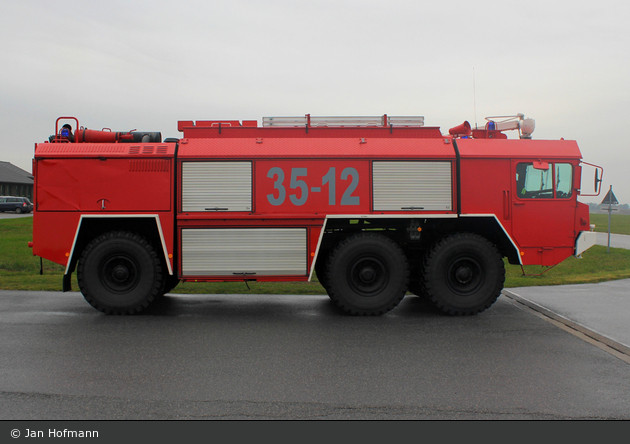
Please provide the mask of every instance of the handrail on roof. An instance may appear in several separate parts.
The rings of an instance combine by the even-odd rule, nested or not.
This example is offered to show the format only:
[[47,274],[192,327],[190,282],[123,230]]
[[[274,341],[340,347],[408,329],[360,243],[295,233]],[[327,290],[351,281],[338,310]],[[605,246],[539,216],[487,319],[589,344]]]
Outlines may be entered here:
[[307,114],[303,117],[263,117],[263,127],[368,127],[389,127],[393,126],[400,127],[420,127],[424,126],[424,116],[389,116],[386,114],[382,116],[313,116]]

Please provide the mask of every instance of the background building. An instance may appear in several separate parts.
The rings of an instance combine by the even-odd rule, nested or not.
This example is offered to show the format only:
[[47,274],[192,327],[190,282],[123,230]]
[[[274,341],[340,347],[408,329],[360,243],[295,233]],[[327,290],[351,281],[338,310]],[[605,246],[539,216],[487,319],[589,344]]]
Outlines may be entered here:
[[33,196],[33,190],[34,178],[32,174],[6,161],[0,161],[0,196],[11,196],[28,197],[32,202]]

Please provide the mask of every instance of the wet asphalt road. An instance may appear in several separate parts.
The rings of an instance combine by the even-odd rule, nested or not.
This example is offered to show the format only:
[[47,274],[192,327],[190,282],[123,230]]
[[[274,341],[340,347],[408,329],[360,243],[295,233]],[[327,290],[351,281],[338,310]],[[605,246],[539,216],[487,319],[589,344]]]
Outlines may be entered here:
[[57,293],[0,291],[0,417],[5,420],[136,419],[511,419],[630,419],[630,364],[535,315],[504,295],[487,311],[474,317],[448,317],[434,311],[415,296],[406,297],[398,308],[382,317],[351,317],[340,314],[324,296],[236,295],[171,295],[144,315],[120,317],[103,315],[90,307],[79,293]]

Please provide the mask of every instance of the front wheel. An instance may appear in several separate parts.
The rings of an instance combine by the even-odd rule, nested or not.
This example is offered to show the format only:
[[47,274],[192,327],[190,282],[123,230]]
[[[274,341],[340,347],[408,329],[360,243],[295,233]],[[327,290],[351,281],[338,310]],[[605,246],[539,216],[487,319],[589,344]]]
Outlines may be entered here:
[[151,304],[161,293],[164,287],[164,278],[161,264],[156,251],[148,241],[139,235],[128,232],[121,231],[107,233],[96,238],[90,242],[81,255],[77,271],[78,282],[82,293],[87,301],[95,308],[109,314],[131,314],[140,312]]
[[392,240],[382,235],[373,233],[358,233],[342,241],[332,252],[329,258],[326,274],[326,288],[331,299],[344,311],[353,315],[381,315],[396,307],[403,298],[406,292],[408,281],[408,267],[406,257],[400,247]]
[[487,309],[496,301],[502,290],[505,278],[505,270],[502,258],[495,246],[484,237],[470,233],[455,233],[444,238],[437,242],[426,254],[421,275],[423,291],[432,302],[440,309],[446,313],[453,315],[467,315],[479,313]]

